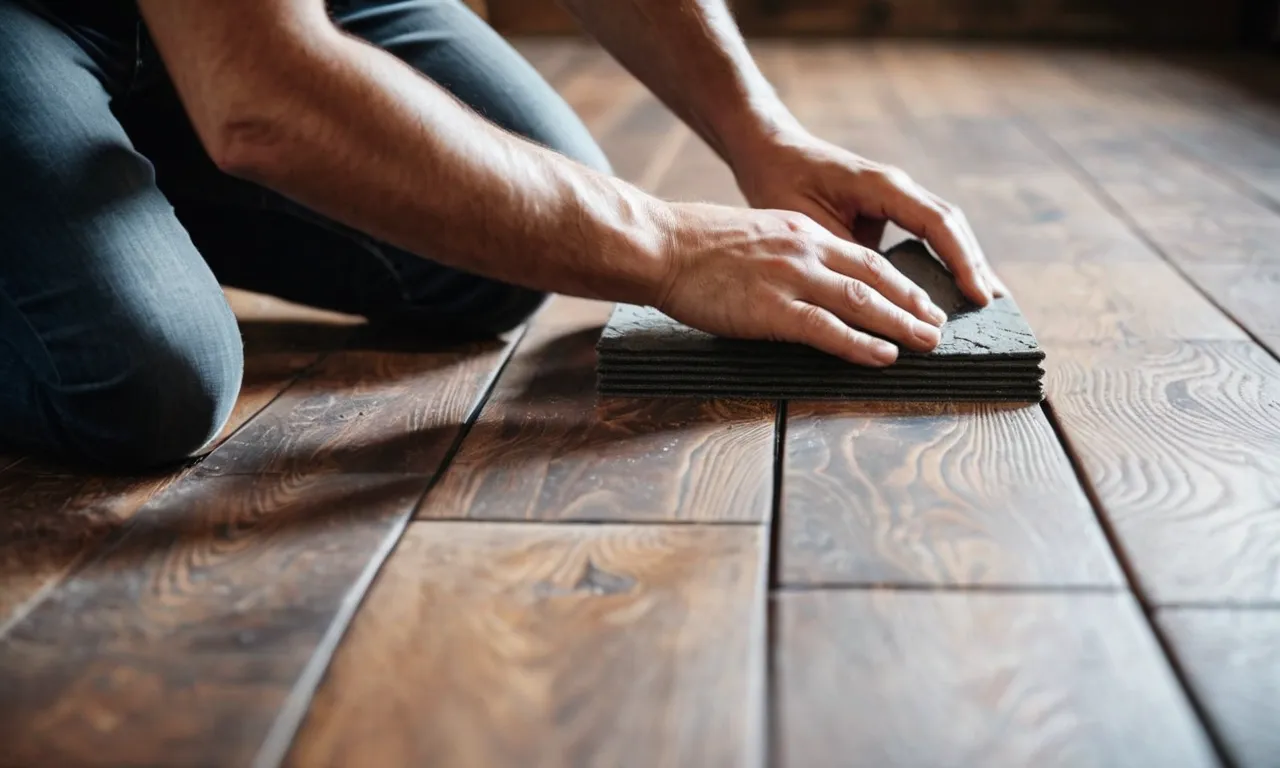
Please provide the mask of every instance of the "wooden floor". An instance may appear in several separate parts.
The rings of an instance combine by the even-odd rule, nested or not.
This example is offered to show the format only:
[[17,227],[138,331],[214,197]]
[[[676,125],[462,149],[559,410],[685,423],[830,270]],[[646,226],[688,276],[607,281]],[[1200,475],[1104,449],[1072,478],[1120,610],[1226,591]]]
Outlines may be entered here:
[[[963,207],[1049,351],[1045,407],[598,400],[593,395],[593,345],[609,307],[558,298],[519,333],[467,349],[429,350],[378,341],[344,319],[236,293],[249,351],[246,390],[224,441],[205,461],[173,475],[133,478],[86,476],[15,456],[0,465],[0,764],[575,766],[1280,766],[1280,169],[1280,63],[1260,59],[936,46],[768,43],[758,56],[788,102],[822,136],[896,164]],[[622,175],[666,196],[739,202],[730,173],[615,65],[580,43],[537,41],[520,46],[586,119]]]

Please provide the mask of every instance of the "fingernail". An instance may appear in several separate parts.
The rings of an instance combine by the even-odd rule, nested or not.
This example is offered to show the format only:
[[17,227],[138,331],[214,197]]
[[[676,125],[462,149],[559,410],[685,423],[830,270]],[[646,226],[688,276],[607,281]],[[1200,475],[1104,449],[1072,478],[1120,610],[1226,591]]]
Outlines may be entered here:
[[940,331],[937,327],[922,323],[914,324],[913,332],[916,338],[923,343],[928,345],[931,349],[939,343],[940,339]]
[[896,346],[886,341],[878,340],[872,345],[872,353],[875,360],[884,364],[890,364],[896,361],[898,355],[898,351]]
[[985,302],[989,303],[993,298],[992,290],[988,282],[982,276],[978,276],[976,279],[980,294],[984,297]]

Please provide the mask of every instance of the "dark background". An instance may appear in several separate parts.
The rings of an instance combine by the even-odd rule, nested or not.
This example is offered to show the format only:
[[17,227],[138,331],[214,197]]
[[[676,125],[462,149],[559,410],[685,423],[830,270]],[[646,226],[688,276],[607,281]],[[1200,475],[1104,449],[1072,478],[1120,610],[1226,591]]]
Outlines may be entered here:
[[[1224,47],[1273,47],[1280,43],[1280,0],[731,0],[742,28],[750,35],[884,36],[1116,41]],[[497,29],[507,34],[562,34],[576,32],[571,20],[554,0],[475,0]]]

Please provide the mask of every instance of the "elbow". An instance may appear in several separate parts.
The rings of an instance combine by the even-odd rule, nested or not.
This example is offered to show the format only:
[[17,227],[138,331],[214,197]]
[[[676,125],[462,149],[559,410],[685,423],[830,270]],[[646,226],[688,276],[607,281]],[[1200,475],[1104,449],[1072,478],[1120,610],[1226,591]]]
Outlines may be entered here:
[[261,183],[268,184],[278,175],[286,160],[286,148],[289,144],[284,138],[284,127],[275,119],[263,116],[238,114],[228,116],[218,121],[215,129],[211,131],[206,142],[206,150],[218,169],[229,175]]

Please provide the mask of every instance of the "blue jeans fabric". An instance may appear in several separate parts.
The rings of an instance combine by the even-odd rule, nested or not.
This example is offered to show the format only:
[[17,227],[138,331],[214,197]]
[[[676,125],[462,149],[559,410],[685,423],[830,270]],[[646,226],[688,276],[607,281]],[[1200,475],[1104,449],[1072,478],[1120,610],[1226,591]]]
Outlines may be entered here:
[[[182,460],[206,446],[226,421],[239,390],[243,360],[241,336],[218,284],[238,286],[404,326],[424,335],[487,335],[515,326],[542,303],[542,295],[448,268],[377,242],[260,187],[220,173],[202,150],[133,4],[127,0],[0,0],[0,447],[134,469]],[[455,0],[329,0],[330,14],[342,28],[400,57],[497,124],[605,171],[608,163],[577,117],[540,76],[486,24]]]

